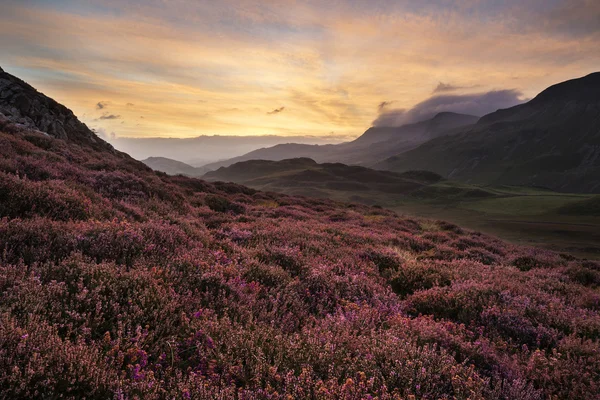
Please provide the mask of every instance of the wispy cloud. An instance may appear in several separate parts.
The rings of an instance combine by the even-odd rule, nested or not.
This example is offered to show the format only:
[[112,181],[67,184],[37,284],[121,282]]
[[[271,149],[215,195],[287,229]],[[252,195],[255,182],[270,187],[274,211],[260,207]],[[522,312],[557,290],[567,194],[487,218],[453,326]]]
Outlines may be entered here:
[[378,105],[378,109],[380,113],[387,107],[394,103],[393,101],[383,101]]
[[107,107],[108,106],[108,102],[104,101],[101,101],[96,104],[96,108],[97,110],[101,110]]
[[458,86],[446,83],[440,82],[439,82],[435,89],[434,88],[433,93],[440,93],[454,91],[465,88],[462,86]]
[[110,114],[104,114],[97,119],[99,120],[116,120],[121,118],[121,116],[120,115]]
[[277,108],[271,111],[267,112],[268,115],[271,115],[278,114],[284,111],[285,109],[286,108],[282,106],[282,107]]

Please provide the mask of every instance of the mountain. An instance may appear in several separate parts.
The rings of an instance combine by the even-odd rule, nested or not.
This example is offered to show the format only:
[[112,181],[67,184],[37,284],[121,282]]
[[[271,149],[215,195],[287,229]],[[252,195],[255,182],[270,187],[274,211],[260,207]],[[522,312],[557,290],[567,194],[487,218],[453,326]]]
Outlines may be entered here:
[[199,177],[209,171],[208,169],[200,167],[194,167],[185,163],[163,157],[150,157],[141,161],[154,170],[164,172],[170,175],[182,175],[194,177]]
[[119,137],[111,139],[111,143],[116,148],[129,154],[139,160],[151,157],[164,157],[179,161],[196,167],[243,155],[247,153],[261,148],[270,147],[281,144],[294,143],[311,145],[318,144],[323,145],[341,143],[343,138],[332,137],[259,135],[253,136],[215,135],[209,136],[205,135],[191,138],[159,138],[153,137],[137,138]]
[[333,145],[280,144],[269,148],[262,148],[234,158],[206,165],[205,167],[213,170],[240,162],[258,159],[276,161],[294,158],[311,158],[318,162],[337,162],[367,166],[413,148],[426,141],[442,135],[453,134],[456,129],[476,123],[479,118],[474,116],[447,112],[442,112],[427,120],[398,127],[372,127],[354,141]]
[[412,171],[401,174],[384,171],[378,171],[359,166],[350,166],[339,163],[327,163],[319,164],[308,158],[298,158],[279,161],[259,160],[254,160],[237,163],[205,174],[202,178],[211,181],[225,181],[239,183],[256,189],[280,192],[288,194],[341,199],[373,204],[380,198],[386,202],[385,197],[395,198],[399,195],[409,195],[428,185],[439,182],[442,178],[436,174],[425,171]]
[[567,81],[548,88],[527,103],[492,113],[481,118],[475,126],[468,127],[457,134],[433,139],[410,151],[394,156],[375,165],[377,169],[400,172],[413,169],[428,169],[448,178],[475,183],[518,185],[545,187],[560,191],[571,192],[600,193],[600,73],[594,73],[581,78]]
[[253,160],[262,160],[279,161],[287,159],[302,158],[309,158],[321,161],[328,159],[331,154],[335,153],[335,145],[323,145],[325,146],[291,143],[281,144],[266,148],[261,148],[250,152],[240,156],[204,165],[204,167],[212,170],[216,170],[222,167],[226,167],[241,162]]
[[543,250],[516,246],[449,223],[401,216],[383,208],[262,192],[231,183],[211,183],[192,178],[155,172],[140,162],[114,150],[53,101],[11,79],[10,88],[26,90],[28,106],[13,110],[5,104],[25,104],[25,99],[3,102],[4,117],[0,131],[0,396],[4,399],[193,399],[286,399],[449,398],[538,400],[597,397],[600,374],[600,320],[598,297],[600,263]]
[[17,129],[34,129],[59,139],[66,140],[79,144],[91,146],[92,148],[104,150],[113,151],[112,146],[101,140],[84,124],[77,119],[71,110],[40,93],[30,85],[0,69],[0,124],[5,125],[11,123]]
[[371,127],[362,135],[351,143],[356,145],[365,144],[371,144],[381,142],[399,142],[397,141],[421,143],[429,140],[454,129],[474,124],[478,121],[479,117],[451,112],[440,112],[430,119],[411,124],[404,125],[400,127]]

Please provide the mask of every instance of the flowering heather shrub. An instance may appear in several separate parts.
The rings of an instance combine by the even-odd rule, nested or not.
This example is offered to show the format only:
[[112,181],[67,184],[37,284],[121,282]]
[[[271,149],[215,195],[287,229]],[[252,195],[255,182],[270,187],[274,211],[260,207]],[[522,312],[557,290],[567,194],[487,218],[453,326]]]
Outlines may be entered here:
[[244,213],[244,206],[231,201],[225,197],[213,195],[205,196],[205,202],[208,207],[213,211],[224,213],[230,212],[234,214],[240,214]]
[[171,177],[152,171],[120,153],[99,152],[40,135],[15,132],[0,135],[0,398],[237,399],[589,399],[600,398],[600,265],[542,250],[517,247],[441,221],[423,221],[399,216],[388,210],[360,205],[345,205],[328,200],[263,193],[229,183],[213,184],[186,177]]

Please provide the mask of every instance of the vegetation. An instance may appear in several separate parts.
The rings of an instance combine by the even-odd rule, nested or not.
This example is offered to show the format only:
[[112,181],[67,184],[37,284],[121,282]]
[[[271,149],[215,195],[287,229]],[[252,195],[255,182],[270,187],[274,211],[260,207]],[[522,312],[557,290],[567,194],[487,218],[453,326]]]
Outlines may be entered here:
[[584,257],[600,258],[600,197],[588,194],[560,193],[548,189],[519,186],[482,186],[444,179],[435,173],[424,171],[409,171],[402,173],[374,170],[363,167],[326,163],[320,165],[309,159],[290,159],[279,161],[256,160],[238,163],[206,174],[206,179],[231,181],[261,190],[270,190],[291,195],[301,195],[384,206],[404,214],[446,220],[520,244],[524,243]]
[[260,192],[233,184],[214,183],[156,173],[122,154],[75,145],[38,134],[0,133],[0,398],[195,399],[238,398],[393,399],[506,399],[595,398],[600,390],[600,264],[542,250],[518,247],[448,223],[401,217],[383,208]]

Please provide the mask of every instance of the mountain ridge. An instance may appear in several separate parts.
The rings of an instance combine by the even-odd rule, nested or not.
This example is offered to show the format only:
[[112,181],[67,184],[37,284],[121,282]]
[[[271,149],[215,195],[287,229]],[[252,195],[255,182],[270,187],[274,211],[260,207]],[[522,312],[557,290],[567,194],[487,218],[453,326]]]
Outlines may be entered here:
[[429,119],[396,127],[371,127],[354,141],[333,145],[280,144],[272,147],[259,149],[241,156],[218,162],[204,165],[208,168],[214,170],[220,167],[254,159],[263,159],[275,161],[279,161],[289,158],[309,157],[319,162],[341,162],[347,164],[368,166],[399,152],[408,150],[430,139],[446,134],[451,134],[458,128],[477,123],[478,117],[457,113],[446,112],[440,113]]
[[[436,138],[404,153],[394,156],[375,165],[374,168],[399,172],[410,169],[429,169],[445,177],[475,183],[517,185],[547,187],[557,191],[593,193],[600,193],[600,95],[600,73],[593,73],[583,77],[563,82],[549,88],[527,103],[498,111],[482,117],[476,125],[465,129],[455,135]],[[579,87],[586,87],[584,96],[577,95]]]

